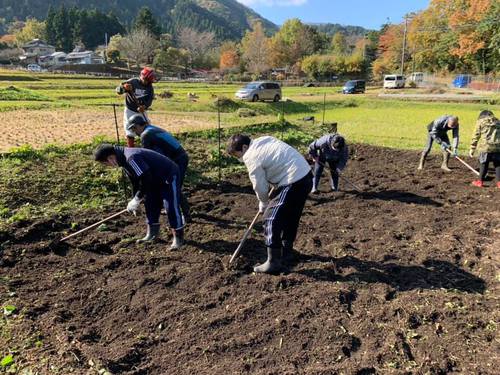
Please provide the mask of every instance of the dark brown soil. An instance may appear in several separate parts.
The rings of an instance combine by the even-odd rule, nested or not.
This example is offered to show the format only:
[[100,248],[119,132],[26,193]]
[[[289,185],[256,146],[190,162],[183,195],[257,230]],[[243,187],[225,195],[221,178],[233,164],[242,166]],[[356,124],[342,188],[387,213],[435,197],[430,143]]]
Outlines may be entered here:
[[[4,319],[1,343],[14,352],[17,369],[30,368],[42,374],[92,374],[103,368],[114,374],[379,374],[391,373],[426,374],[498,374],[499,357],[498,324],[500,191],[492,186],[482,189],[468,186],[474,175],[452,161],[453,173],[447,174],[439,170],[437,156],[430,160],[427,171],[416,173],[417,154],[358,145],[345,175],[365,190],[357,194],[343,183],[344,192],[326,192],[310,198],[305,209],[295,247],[297,251],[288,261],[288,272],[278,276],[252,274],[252,266],[264,259],[264,248],[259,232],[252,236],[233,269],[227,269],[227,263],[258,206],[246,176],[236,176],[220,188],[205,185],[189,192],[195,220],[187,229],[188,244],[182,251],[168,252],[169,238],[166,227],[161,241],[152,245],[137,245],[131,239],[144,234],[143,220],[126,215],[109,224],[106,232],[93,231],[49,250],[50,241],[69,232],[70,222],[79,222],[80,228],[104,217],[108,212],[79,217],[32,223],[1,234],[0,290],[2,301],[17,306],[18,313]],[[322,189],[326,191],[327,179],[323,178]]]

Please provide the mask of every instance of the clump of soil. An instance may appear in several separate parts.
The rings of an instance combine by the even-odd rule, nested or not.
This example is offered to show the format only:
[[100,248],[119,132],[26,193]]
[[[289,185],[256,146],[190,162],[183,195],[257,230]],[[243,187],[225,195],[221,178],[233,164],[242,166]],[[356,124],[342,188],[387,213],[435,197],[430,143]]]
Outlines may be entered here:
[[163,99],[168,99],[173,97],[174,95],[174,93],[170,91],[166,90],[162,92],[158,95],[158,96]]
[[328,192],[327,177],[323,177],[319,195],[311,196],[305,208],[293,254],[286,254],[286,272],[277,276],[251,274],[252,265],[265,259],[260,225],[246,244],[233,269],[226,265],[258,206],[246,175],[234,176],[220,185],[203,184],[187,192],[195,221],[186,228],[187,245],[181,250],[170,253],[168,229],[164,227],[160,242],[138,246],[133,239],[143,235],[144,225],[142,218],[126,215],[109,224],[106,232],[95,231],[73,239],[57,253],[48,250],[49,241],[67,234],[71,222],[99,220],[108,213],[89,213],[86,218],[67,217],[54,224],[49,219],[13,229],[2,238],[0,292],[3,303],[14,305],[18,312],[4,319],[7,334],[0,336],[1,348],[18,348],[14,357],[17,368],[35,371],[84,374],[107,370],[114,374],[330,374],[437,373],[492,374],[497,373],[498,259],[500,214],[498,210],[500,191],[492,186],[481,190],[468,185],[473,176],[452,161],[453,174],[440,171],[438,157],[430,158],[427,169],[417,174],[418,153],[356,145],[345,175],[364,190],[358,194],[342,183],[340,193]]

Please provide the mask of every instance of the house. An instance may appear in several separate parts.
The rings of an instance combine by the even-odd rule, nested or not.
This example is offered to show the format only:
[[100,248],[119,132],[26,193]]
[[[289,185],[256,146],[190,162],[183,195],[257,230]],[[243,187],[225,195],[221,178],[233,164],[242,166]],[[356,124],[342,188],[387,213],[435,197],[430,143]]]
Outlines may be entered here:
[[24,52],[19,58],[22,64],[38,63],[41,56],[49,55],[55,52],[55,47],[50,45],[39,39],[34,39],[21,47]]
[[66,58],[67,54],[63,52],[55,52],[49,55],[39,57],[39,65],[43,67],[49,67],[58,66],[66,64]]
[[69,64],[104,64],[105,62],[103,57],[99,55],[92,51],[83,51],[79,52],[72,52],[66,55],[66,62]]

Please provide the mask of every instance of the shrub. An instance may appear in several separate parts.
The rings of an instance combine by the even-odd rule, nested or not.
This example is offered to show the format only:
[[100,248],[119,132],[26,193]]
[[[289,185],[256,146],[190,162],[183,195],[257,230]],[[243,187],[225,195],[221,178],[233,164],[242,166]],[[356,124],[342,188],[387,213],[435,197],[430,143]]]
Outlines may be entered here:
[[252,109],[246,108],[239,108],[237,112],[238,116],[241,117],[251,117],[256,116],[256,111]]

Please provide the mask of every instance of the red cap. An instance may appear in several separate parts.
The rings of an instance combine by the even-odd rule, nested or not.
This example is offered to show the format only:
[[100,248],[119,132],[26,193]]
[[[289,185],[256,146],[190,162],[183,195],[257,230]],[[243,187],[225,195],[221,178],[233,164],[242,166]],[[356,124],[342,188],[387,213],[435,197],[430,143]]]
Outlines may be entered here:
[[140,74],[140,78],[145,81],[149,83],[151,83],[155,82],[157,78],[155,73],[154,70],[148,67],[144,67],[146,68],[143,68]]

